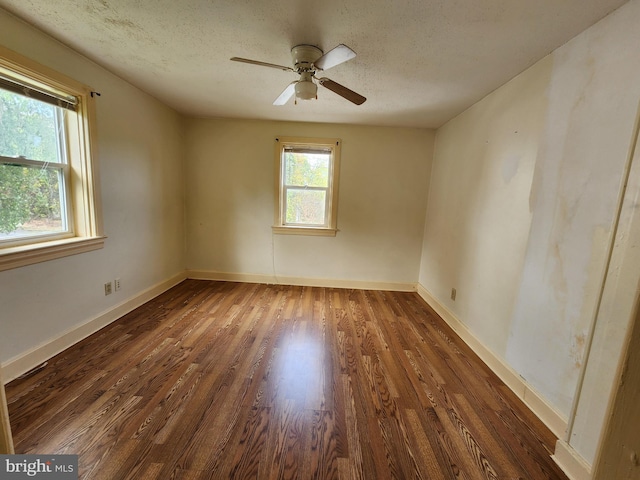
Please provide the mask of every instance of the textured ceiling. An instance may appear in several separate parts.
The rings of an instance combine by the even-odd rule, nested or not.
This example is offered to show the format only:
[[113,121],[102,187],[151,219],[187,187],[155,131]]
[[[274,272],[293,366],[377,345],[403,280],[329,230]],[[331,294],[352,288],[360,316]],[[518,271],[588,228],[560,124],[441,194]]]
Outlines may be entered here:
[[[0,0],[0,6],[33,24],[182,113],[189,115],[422,127],[438,127],[627,1],[623,0],[328,0],[318,1],[296,0]],[[357,52],[357,57],[322,74],[368,97],[363,106],[354,105],[320,86],[319,99],[276,107],[271,104],[288,83],[298,78],[294,73],[229,61],[235,56],[290,66],[290,48],[300,43],[313,44],[326,51],[343,42]]]

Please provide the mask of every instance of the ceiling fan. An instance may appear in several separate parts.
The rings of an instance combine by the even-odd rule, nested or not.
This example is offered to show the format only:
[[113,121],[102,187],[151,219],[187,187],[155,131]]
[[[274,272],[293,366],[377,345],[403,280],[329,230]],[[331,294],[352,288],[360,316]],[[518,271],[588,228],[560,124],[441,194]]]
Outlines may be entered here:
[[299,79],[289,84],[273,103],[275,105],[285,105],[294,94],[296,99],[310,100],[317,97],[317,83],[359,106],[366,101],[365,97],[326,77],[317,78],[316,73],[323,71],[345,62],[355,57],[356,53],[346,45],[341,44],[324,54],[322,50],[312,45],[301,44],[293,47],[291,52],[293,68],[244,58],[232,57],[231,60],[261,66],[280,69],[289,72],[294,72],[300,75]]

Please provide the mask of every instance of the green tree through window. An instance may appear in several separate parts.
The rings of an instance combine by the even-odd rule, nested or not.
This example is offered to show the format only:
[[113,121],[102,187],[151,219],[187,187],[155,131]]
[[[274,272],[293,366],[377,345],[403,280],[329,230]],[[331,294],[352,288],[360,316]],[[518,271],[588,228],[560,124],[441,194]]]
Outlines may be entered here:
[[285,219],[287,224],[301,224],[324,225],[326,213],[326,191],[329,185],[330,153],[321,154],[315,153],[303,153],[285,152],[285,161],[286,211]]
[[[63,124],[60,120],[62,113],[58,107],[4,90],[0,89],[0,156],[4,158],[0,168],[0,239],[20,228],[35,231],[43,229],[48,232],[61,230],[65,228],[62,224],[61,198],[64,187],[60,169],[42,168],[47,164],[59,164],[64,162],[64,158],[61,154],[60,130]],[[27,159],[45,163],[25,165],[11,162],[11,158]]]

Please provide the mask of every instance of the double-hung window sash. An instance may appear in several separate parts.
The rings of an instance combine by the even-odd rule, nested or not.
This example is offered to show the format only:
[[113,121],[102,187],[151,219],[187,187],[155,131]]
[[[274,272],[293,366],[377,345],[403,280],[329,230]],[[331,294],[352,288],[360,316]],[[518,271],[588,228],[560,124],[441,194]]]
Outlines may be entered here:
[[70,188],[71,182],[71,169],[69,164],[66,140],[66,116],[68,111],[77,112],[78,98],[19,77],[13,78],[5,75],[0,71],[0,169],[0,207],[2,211],[0,234],[0,243],[5,245],[19,242],[24,239],[36,240],[40,237],[48,239],[61,238],[73,235]]
[[329,227],[331,207],[330,205],[331,197],[330,193],[332,173],[331,149],[298,147],[291,146],[283,149],[284,160],[283,197],[283,216],[285,225],[300,226]]

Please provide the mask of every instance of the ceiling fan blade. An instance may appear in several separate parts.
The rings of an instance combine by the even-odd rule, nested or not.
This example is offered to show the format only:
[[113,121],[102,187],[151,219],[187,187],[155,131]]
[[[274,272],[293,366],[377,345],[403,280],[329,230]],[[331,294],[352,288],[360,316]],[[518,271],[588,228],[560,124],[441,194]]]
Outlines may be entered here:
[[325,54],[314,62],[315,67],[321,70],[327,70],[335,66],[345,62],[355,57],[356,53],[346,45],[340,44]]
[[286,104],[289,100],[295,93],[295,86],[297,82],[296,80],[288,85],[285,89],[273,103],[273,105],[280,106]]
[[366,101],[365,97],[347,88],[340,84],[325,77],[317,79],[321,85],[346,99],[357,105],[361,105]]
[[248,59],[237,57],[233,57],[229,60],[245,63],[273,68],[279,69],[285,71],[294,71],[293,68],[270,63],[264,62]]

